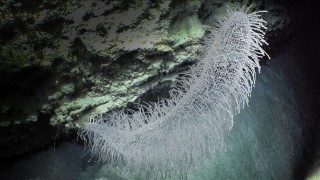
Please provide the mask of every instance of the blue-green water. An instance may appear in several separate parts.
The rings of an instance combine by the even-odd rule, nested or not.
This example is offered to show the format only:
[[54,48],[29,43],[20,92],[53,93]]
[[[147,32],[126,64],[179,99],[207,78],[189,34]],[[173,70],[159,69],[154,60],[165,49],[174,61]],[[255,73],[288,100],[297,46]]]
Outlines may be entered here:
[[236,117],[234,126],[230,133],[226,138],[226,146],[223,152],[218,152],[211,162],[205,167],[198,167],[201,169],[190,175],[191,179],[292,179],[293,175],[294,165],[298,157],[299,151],[299,132],[297,114],[295,102],[292,95],[288,91],[282,75],[275,71],[272,61],[269,67],[265,66],[262,68],[262,72],[258,77],[256,87],[253,92],[249,105]]
[[[258,75],[257,83],[252,95],[249,105],[235,119],[234,127],[226,138],[226,146],[220,151],[219,151],[202,166],[197,167],[188,174],[188,179],[192,179],[197,180],[201,179],[205,180],[216,179],[277,179],[293,179],[295,164],[299,158],[300,150],[299,146],[300,142],[300,133],[298,121],[299,115],[295,108],[297,108],[295,101],[287,86],[283,77],[284,75],[280,73],[279,67],[275,67],[277,63],[271,60],[268,66],[262,67],[262,73]],[[106,166],[91,166],[85,174],[89,174],[86,178],[91,179],[121,179],[119,175],[115,175],[117,171],[108,171]]]

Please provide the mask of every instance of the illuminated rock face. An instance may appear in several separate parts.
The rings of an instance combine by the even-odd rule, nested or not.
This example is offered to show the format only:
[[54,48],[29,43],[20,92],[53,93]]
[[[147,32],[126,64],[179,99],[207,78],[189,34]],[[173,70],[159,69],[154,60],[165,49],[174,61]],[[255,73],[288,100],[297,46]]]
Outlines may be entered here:
[[[75,129],[79,128],[82,122],[87,120],[92,112],[101,113],[106,113],[118,108],[124,108],[129,104],[140,100],[141,96],[160,89],[164,85],[168,88],[182,68],[185,61],[192,62],[198,61],[197,49],[200,45],[199,38],[203,36],[204,31],[197,14],[201,1],[185,0],[174,3],[170,0],[156,1],[127,0],[111,1],[92,0],[50,1],[46,0],[35,2],[30,2],[18,0],[5,0],[0,2],[0,90],[0,132],[5,132],[1,135],[0,158],[9,157],[28,152],[53,142],[57,133],[60,138]],[[198,22],[198,26],[191,29],[200,33],[196,34],[187,34],[188,39],[178,45],[174,37],[168,34],[169,27],[179,27],[179,33],[185,33],[188,22]],[[182,24],[178,21],[171,21],[184,13],[188,14],[184,19]],[[19,149],[14,144],[20,144]],[[25,141],[29,136],[31,140]],[[173,35],[177,33],[170,31]],[[57,127],[64,129],[60,131]]]

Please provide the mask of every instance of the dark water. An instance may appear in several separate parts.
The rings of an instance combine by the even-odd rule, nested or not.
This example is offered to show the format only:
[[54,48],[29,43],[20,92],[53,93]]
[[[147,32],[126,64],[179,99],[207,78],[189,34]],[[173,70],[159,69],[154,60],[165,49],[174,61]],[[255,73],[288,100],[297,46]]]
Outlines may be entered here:
[[20,162],[16,163],[7,169],[2,170],[0,174],[0,179],[7,180],[30,180],[28,179],[37,180],[56,180],[79,179],[79,173],[84,170],[86,165],[86,161],[80,157],[82,151],[82,147],[74,143],[64,143],[55,148],[53,147],[46,151],[41,152]]

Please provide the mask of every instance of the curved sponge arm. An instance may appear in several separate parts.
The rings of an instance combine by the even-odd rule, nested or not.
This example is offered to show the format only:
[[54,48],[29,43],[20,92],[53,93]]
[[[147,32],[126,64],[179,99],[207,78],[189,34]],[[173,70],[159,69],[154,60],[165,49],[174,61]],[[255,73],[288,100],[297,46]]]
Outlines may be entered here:
[[178,82],[170,92],[170,99],[164,99],[156,103],[138,107],[137,111],[127,114],[123,112],[115,112],[107,119],[102,116],[96,116],[92,118],[85,128],[80,130],[80,137],[84,139],[88,138],[87,150],[103,161],[107,161],[112,164],[121,165],[134,172],[143,173],[157,172],[160,176],[187,172],[189,168],[200,162],[209,154],[223,146],[223,139],[227,131],[233,127],[233,118],[248,102],[256,77],[256,68],[260,71],[259,58],[267,54],[260,46],[267,44],[264,39],[265,22],[260,17],[261,11],[248,14],[248,8],[238,8],[234,10],[230,9],[225,15],[219,17],[217,25],[214,31],[214,37],[210,39],[204,59],[190,69]]

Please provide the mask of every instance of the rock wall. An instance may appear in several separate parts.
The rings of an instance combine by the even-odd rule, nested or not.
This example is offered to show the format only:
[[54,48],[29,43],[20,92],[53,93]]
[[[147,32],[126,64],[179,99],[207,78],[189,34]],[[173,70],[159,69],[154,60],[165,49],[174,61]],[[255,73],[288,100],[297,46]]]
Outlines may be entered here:
[[271,10],[266,19],[271,23],[272,37],[276,37],[278,30],[287,26],[290,20],[280,4],[265,1],[177,0],[148,1],[144,0],[94,1],[76,0],[64,1],[52,0],[33,1],[19,0],[5,0],[0,3],[0,97],[1,101],[0,114],[0,158],[8,157],[23,153],[52,142],[61,135],[79,127],[94,113],[106,113],[111,110],[123,108],[142,101],[157,100],[157,97],[165,97],[170,86],[179,73],[187,69],[189,65],[199,60],[201,56],[202,39],[206,34],[206,26],[212,25],[215,15],[224,11],[227,5],[233,7],[236,3],[247,4],[254,3],[254,8]]

